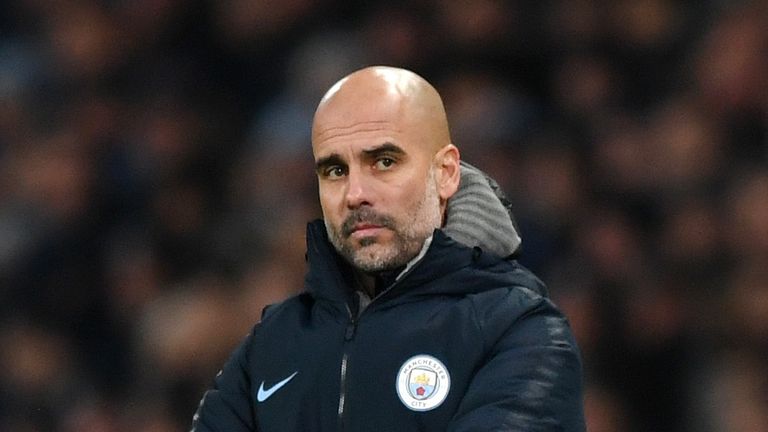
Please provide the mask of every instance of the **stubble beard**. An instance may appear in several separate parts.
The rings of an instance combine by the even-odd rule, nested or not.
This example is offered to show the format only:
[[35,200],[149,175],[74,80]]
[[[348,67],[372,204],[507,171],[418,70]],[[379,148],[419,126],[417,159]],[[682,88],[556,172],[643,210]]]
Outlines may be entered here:
[[[402,220],[397,220],[389,215],[381,214],[368,207],[361,207],[352,211],[339,228],[325,222],[329,239],[339,254],[357,269],[367,273],[374,273],[391,270],[403,266],[420,252],[424,242],[442,222],[442,215],[440,211],[440,200],[435,180],[434,168],[431,167],[426,180],[425,194],[405,216]],[[369,223],[388,228],[394,234],[390,243],[381,243],[377,237],[362,238],[355,244],[350,236],[354,226],[359,223]]]

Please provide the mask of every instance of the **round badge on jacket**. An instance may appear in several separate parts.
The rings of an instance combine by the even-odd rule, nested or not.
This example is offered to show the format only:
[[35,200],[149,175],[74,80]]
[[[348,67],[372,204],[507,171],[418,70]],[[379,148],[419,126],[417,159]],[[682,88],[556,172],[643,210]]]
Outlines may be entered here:
[[396,383],[396,391],[403,404],[408,408],[415,411],[426,411],[434,409],[441,405],[449,393],[451,381],[449,372],[443,363],[435,357],[423,354],[410,357],[401,367],[398,373]]

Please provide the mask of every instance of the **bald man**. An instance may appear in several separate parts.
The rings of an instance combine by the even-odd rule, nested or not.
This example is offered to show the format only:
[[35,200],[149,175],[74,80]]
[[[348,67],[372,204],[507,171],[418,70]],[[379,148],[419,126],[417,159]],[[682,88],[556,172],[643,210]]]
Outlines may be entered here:
[[307,225],[307,257],[309,268],[303,293],[269,308],[217,377],[213,388],[205,394],[192,424],[195,431],[583,431],[581,362],[567,321],[547,298],[543,283],[515,261],[520,240],[505,202],[496,184],[477,169],[460,161],[459,149],[451,142],[445,111],[439,93],[419,75],[399,68],[371,67],[350,74],[331,87],[318,105],[312,128],[312,144],[323,219]]

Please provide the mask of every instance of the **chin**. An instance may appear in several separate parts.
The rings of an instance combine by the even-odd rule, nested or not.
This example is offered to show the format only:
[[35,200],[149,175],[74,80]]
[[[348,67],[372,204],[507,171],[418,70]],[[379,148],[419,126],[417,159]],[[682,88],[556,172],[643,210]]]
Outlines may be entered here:
[[395,262],[397,257],[393,255],[392,251],[377,244],[365,246],[358,250],[354,257],[353,262],[355,267],[363,271],[372,273],[394,269],[399,265]]

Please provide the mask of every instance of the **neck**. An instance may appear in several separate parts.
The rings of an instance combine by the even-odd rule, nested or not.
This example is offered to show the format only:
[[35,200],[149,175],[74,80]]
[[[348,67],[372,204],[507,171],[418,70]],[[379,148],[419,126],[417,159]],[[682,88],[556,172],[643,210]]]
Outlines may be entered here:
[[374,275],[363,272],[357,269],[353,269],[355,280],[362,290],[371,298],[375,297],[376,289],[376,278]]
[[384,290],[395,282],[397,278],[403,271],[406,267],[398,267],[400,268],[380,272],[372,274],[370,273],[365,273],[358,270],[353,270],[356,283],[359,289],[363,291],[369,298],[373,299]]
[[433,237],[429,236],[424,242],[419,253],[414,257],[405,265],[394,269],[382,271],[377,273],[366,273],[356,268],[352,267],[353,274],[357,285],[371,298],[373,298],[397,280],[402,274],[406,272],[414,265],[425,255],[431,244]]

